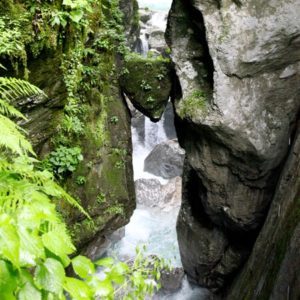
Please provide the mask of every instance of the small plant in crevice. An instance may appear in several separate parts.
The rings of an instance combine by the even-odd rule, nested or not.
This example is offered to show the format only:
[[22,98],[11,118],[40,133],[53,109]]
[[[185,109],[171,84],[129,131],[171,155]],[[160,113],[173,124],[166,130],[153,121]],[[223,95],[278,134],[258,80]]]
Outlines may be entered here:
[[146,103],[151,104],[152,104],[156,101],[155,100],[152,96],[149,96],[146,101]]
[[77,185],[79,185],[80,186],[85,184],[86,182],[86,177],[84,176],[77,176],[75,181]]
[[143,79],[140,85],[141,88],[145,91],[151,91],[152,89],[152,87],[148,84],[150,83],[148,83],[144,80]]
[[160,74],[156,75],[156,78],[160,81],[164,79],[165,77],[165,75],[163,74]]
[[181,101],[179,109],[179,116],[182,118],[192,118],[195,114],[196,113],[200,111],[204,113],[207,111],[208,107],[208,96],[204,91],[200,90],[196,90],[191,93],[191,95]]
[[125,167],[125,161],[121,160],[120,160],[115,163],[115,167],[118,169],[124,169]]
[[117,203],[115,204],[114,204],[108,207],[106,210],[107,213],[113,215],[119,215],[124,216],[125,213],[124,208],[122,204]]
[[71,173],[75,171],[79,163],[83,160],[83,156],[81,152],[81,148],[77,147],[74,147],[68,148],[64,146],[59,146],[56,150],[51,152],[47,160],[51,166],[53,171],[57,177],[61,179],[69,173]]
[[67,115],[65,115],[62,124],[62,129],[68,134],[73,134],[77,136],[79,136],[83,134],[84,132],[84,125],[82,121],[75,115],[71,116]]
[[112,116],[110,119],[110,123],[114,124],[115,125],[118,123],[119,119],[117,116]]
[[101,192],[101,193],[98,194],[96,198],[96,200],[98,204],[102,204],[106,203],[106,196],[105,194]]

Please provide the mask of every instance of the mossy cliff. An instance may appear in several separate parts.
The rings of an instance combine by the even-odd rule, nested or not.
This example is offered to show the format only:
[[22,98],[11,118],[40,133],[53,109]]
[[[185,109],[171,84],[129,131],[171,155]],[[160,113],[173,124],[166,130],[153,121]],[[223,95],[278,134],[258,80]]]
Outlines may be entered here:
[[[1,1],[0,26],[4,32],[1,36],[0,43],[5,43],[8,39],[16,45],[4,53],[0,53],[1,75],[24,77],[45,91],[47,98],[20,99],[15,103],[28,118],[27,122],[23,124],[28,131],[40,159],[44,159],[43,166],[52,169],[63,186],[78,200],[91,216],[93,220],[89,220],[71,207],[59,207],[67,220],[77,245],[83,246],[94,238],[96,234],[104,235],[126,224],[135,208],[131,153],[130,116],[119,87],[118,77],[120,60],[127,50],[123,24],[125,18],[127,27],[130,32],[137,30],[136,21],[132,20],[132,30],[128,26],[128,21],[121,12],[118,1],[86,1],[85,6],[81,8],[80,1],[74,1],[79,7],[67,6],[61,1],[44,1],[40,3],[33,1]],[[71,151],[78,148],[84,160],[79,159],[73,169]],[[62,148],[69,151],[63,159],[66,164],[61,166],[53,165],[53,161],[60,163],[58,155]],[[130,1],[129,5],[132,12],[132,18],[137,16],[137,1]]]

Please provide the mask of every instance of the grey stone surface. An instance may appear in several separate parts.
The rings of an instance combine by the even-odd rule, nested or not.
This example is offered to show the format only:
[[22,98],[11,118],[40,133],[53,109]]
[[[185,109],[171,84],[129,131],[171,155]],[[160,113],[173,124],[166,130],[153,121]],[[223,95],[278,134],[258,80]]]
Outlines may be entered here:
[[136,197],[137,203],[144,206],[149,207],[159,208],[164,211],[169,211],[179,207],[181,202],[181,193],[182,181],[180,177],[177,177],[170,180],[165,184],[161,184],[158,179],[139,179],[135,181]]
[[144,170],[157,176],[164,177],[162,178],[169,179],[178,176],[182,176],[182,170],[185,153],[183,149],[178,144],[177,140],[169,140],[158,145],[154,148],[146,158],[144,164]]
[[[244,259],[236,259],[234,269],[232,255],[224,249],[222,256],[226,261],[223,266],[205,268],[208,273],[195,271],[200,266],[208,266],[211,259],[211,253],[203,251],[200,260],[197,252],[201,247],[191,244],[191,238],[198,240],[206,237],[206,244],[220,243],[222,237],[209,233],[221,230],[223,237],[234,251],[235,257],[244,256],[244,250],[252,248],[255,236],[262,225],[273,197],[280,171],[289,147],[300,106],[300,23],[297,16],[300,9],[300,2],[296,0],[273,0],[265,3],[256,0],[244,1],[192,1],[174,0],[170,14],[166,36],[170,48],[178,79],[177,90],[174,99],[177,117],[177,127],[179,142],[186,151],[187,165],[194,171],[192,180],[202,187],[200,195],[193,194],[194,201],[202,204],[186,213],[184,203],[179,218],[179,242],[184,265],[186,272],[199,283],[213,288],[226,285],[226,276],[230,277],[241,265]],[[216,270],[227,273],[222,282],[215,278],[211,283],[206,279],[214,277]],[[250,240],[240,250],[234,246],[241,236]],[[190,218],[202,209],[202,217]],[[208,234],[202,229],[210,224]],[[183,193],[187,192],[184,184]]]
[[164,37],[164,31],[160,30],[154,30],[149,33],[149,37],[148,42],[149,40],[149,47],[151,51],[153,49],[161,53],[165,50],[167,46]]
[[227,299],[236,300],[245,298],[250,299],[270,299],[274,300],[287,299],[299,299],[300,295],[300,258],[299,254],[300,244],[300,141],[300,128],[298,124],[298,129],[293,147],[290,151],[289,155],[277,187],[274,198],[265,223],[256,241],[250,257],[228,293]]
[[230,238],[220,228],[216,227],[210,219],[205,214],[200,199],[204,199],[203,187],[197,178],[197,174],[192,170],[186,160],[185,164],[183,180],[183,195],[181,208],[177,220],[177,233],[181,257],[184,269],[186,272],[190,281],[199,285],[204,286],[215,292],[219,291],[234,272],[236,272],[242,262],[246,259],[248,252],[247,247],[243,245],[243,239],[238,240],[240,243],[239,248],[231,242]]
[[184,272],[182,268],[175,268],[170,271],[163,270],[162,273],[160,283],[161,281],[162,290],[165,292],[169,293],[173,293],[177,291],[181,288],[183,279],[184,277]]

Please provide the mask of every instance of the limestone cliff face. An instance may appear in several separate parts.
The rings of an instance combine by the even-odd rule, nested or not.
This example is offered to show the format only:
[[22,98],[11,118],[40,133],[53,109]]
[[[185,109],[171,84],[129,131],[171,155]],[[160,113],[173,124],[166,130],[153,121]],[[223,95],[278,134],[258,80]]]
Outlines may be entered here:
[[186,151],[184,178],[183,201],[177,224],[179,244],[184,267],[189,276],[196,282],[217,291],[227,286],[236,275],[251,251],[265,219],[270,205],[277,198],[276,186],[287,154],[294,138],[295,126],[300,105],[300,23],[297,18],[297,11],[300,11],[300,2],[275,0],[264,3],[256,0],[248,1],[190,1],[174,0],[169,16],[166,38],[171,49],[178,79],[174,100],[177,116],[177,127],[180,142]]

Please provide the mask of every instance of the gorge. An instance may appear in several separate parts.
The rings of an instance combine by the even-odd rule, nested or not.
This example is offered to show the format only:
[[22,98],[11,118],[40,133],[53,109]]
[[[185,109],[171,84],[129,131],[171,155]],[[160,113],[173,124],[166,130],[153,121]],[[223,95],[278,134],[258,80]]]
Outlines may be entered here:
[[[300,2],[296,0],[273,0],[266,2],[258,0],[190,0],[154,1],[118,0],[26,1],[5,0],[0,2],[0,77],[24,78],[42,90],[46,95],[16,97],[11,103],[27,117],[17,123],[27,130],[37,156],[43,162],[36,168],[54,173],[55,179],[82,207],[87,214],[60,199],[56,200],[57,210],[66,224],[78,251],[96,261],[100,257],[116,257],[122,261],[134,260],[137,246],[147,245],[144,251],[146,257],[156,256],[169,260],[175,271],[165,281],[166,290],[162,279],[162,289],[147,299],[226,299],[230,300],[271,299],[299,299],[300,295],[300,179],[299,117],[300,105]],[[0,264],[8,259],[0,247]],[[99,299],[93,296],[86,297],[73,299]],[[0,101],[3,90],[0,83]],[[136,296],[127,299],[145,299]],[[1,197],[7,196],[0,190]]]

